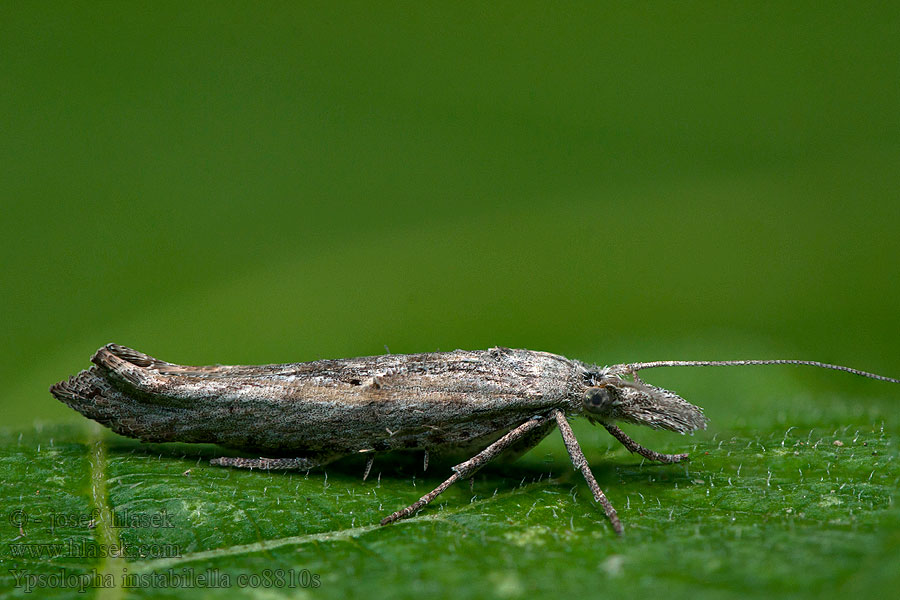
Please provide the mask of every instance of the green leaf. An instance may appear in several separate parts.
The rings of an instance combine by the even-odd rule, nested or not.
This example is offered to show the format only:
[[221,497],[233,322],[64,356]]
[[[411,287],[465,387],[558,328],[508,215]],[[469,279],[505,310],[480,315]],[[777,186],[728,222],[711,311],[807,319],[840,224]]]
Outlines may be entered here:
[[[309,473],[272,473],[210,467],[207,460],[220,452],[213,446],[139,444],[94,426],[57,426],[0,435],[0,494],[5,515],[0,597],[20,597],[31,590],[43,597],[183,597],[198,592],[210,597],[344,597],[364,592],[367,598],[428,597],[527,597],[536,594],[592,594],[614,597],[816,597],[896,590],[900,515],[894,499],[900,478],[896,432],[882,428],[886,417],[878,405],[863,412],[852,399],[813,407],[797,399],[788,417],[795,426],[783,426],[774,420],[686,437],[635,430],[630,432],[647,445],[663,451],[690,451],[693,460],[683,465],[651,465],[615,446],[602,447],[600,429],[576,422],[576,430],[600,484],[618,510],[627,530],[624,538],[617,538],[577,472],[573,471],[556,432],[518,462],[488,466],[469,485],[455,485],[415,517],[384,528],[377,524],[381,517],[416,500],[448,476],[450,464],[435,459],[424,474],[420,457],[379,457],[368,480],[362,481],[363,460],[349,459]],[[102,556],[109,546],[125,547],[124,556]]]

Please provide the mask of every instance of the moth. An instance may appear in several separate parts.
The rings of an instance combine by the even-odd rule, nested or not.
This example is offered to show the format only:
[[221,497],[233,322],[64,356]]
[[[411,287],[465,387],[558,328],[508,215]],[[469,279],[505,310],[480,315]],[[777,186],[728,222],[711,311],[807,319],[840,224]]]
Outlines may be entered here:
[[896,383],[900,380],[842,366],[801,360],[663,361],[597,366],[545,352],[498,347],[485,350],[392,355],[257,366],[184,366],[163,361],[124,346],[108,343],[90,358],[94,366],[50,387],[50,393],[69,407],[123,435],[147,442],[184,442],[211,443],[268,457],[251,458],[223,457],[211,460],[214,466],[274,470],[308,470],[355,453],[369,454],[364,476],[368,476],[375,454],[391,451],[424,451],[426,459],[430,452],[465,451],[472,457],[454,467],[449,478],[418,501],[382,519],[382,526],[415,514],[455,482],[470,478],[484,465],[501,455],[516,457],[535,445],[558,427],[574,467],[582,473],[594,497],[619,535],[625,531],[615,509],[597,484],[566,417],[579,415],[601,425],[631,452],[653,461],[675,463],[687,460],[688,454],[664,454],[642,447],[615,424],[620,421],[684,434],[707,427],[703,411],[673,392],[641,381],[639,370],[668,366],[809,365]]

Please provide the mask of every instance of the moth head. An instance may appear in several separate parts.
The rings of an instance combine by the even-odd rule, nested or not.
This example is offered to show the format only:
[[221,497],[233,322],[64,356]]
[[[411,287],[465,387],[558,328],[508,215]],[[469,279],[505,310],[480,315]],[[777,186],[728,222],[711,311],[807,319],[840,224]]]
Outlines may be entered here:
[[900,383],[900,379],[877,374],[845,366],[807,360],[787,359],[752,359],[748,360],[701,361],[693,360],[669,360],[621,364],[601,368],[582,363],[586,388],[581,401],[583,411],[590,420],[605,422],[622,421],[685,433],[698,429],[705,429],[707,421],[700,408],[689,403],[673,392],[644,383],[636,374],[640,370],[662,367],[705,366],[801,365],[841,371],[868,378],[894,383]]
[[581,399],[583,412],[590,420],[610,423],[620,421],[643,425],[656,429],[665,429],[682,433],[706,428],[707,419],[700,408],[686,401],[675,393],[668,390],[647,384],[639,380],[627,380],[618,374],[610,372],[601,372],[591,379],[591,384],[584,392]]

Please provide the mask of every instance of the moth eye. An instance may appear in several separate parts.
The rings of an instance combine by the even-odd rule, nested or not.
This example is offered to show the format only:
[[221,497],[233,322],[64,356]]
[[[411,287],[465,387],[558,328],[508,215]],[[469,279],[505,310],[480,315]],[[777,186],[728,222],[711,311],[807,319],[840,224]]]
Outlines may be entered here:
[[609,390],[605,387],[590,387],[585,393],[583,399],[583,403],[586,409],[593,412],[598,412],[602,411],[610,405],[612,400],[612,397]]

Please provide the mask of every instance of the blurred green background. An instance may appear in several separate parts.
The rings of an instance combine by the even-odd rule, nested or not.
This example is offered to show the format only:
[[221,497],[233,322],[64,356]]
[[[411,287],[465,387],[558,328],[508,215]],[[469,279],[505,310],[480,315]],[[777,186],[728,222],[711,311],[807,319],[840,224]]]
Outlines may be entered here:
[[[5,426],[82,419],[47,394],[49,384],[86,367],[93,350],[110,340],[182,363],[266,363],[373,354],[507,346],[546,350],[599,363],[667,358],[797,357],[839,362],[898,375],[900,216],[900,11],[895,4],[761,3],[481,4],[111,3],[4,3],[0,11],[0,193],[2,197],[2,413]],[[841,375],[790,370],[788,375],[694,373],[689,376],[714,421],[747,417],[728,402],[728,386],[777,382],[885,396],[896,391]]]

